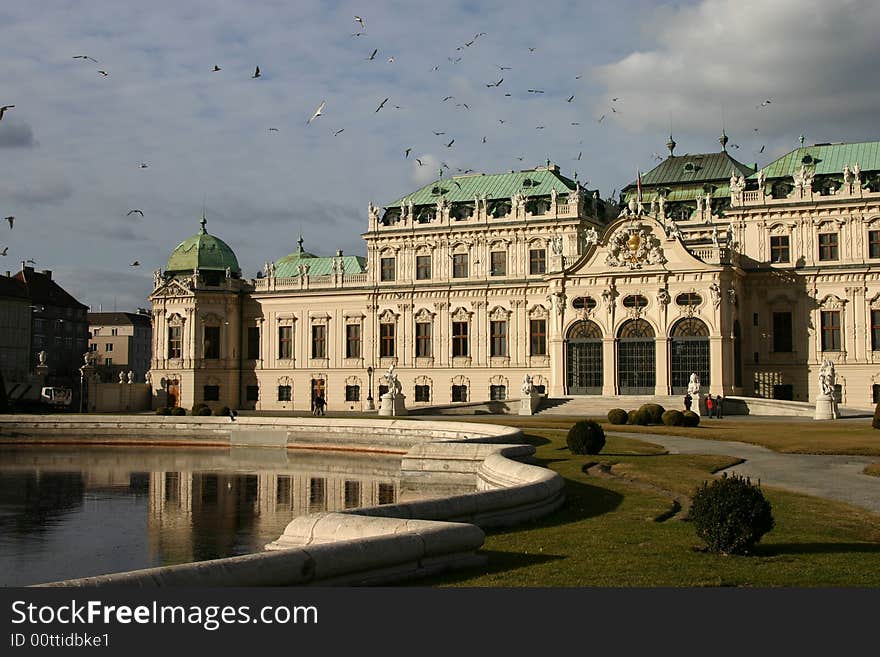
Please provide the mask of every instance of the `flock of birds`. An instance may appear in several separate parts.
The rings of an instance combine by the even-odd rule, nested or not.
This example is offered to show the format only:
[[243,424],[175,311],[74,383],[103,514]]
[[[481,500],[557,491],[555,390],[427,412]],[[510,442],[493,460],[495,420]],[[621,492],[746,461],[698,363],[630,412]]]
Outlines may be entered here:
[[[483,83],[486,89],[504,90],[504,97],[512,97],[512,92],[501,88],[513,67],[502,64],[495,64],[500,74],[498,79]],[[462,61],[465,50],[474,46],[481,37],[485,36],[487,32],[478,32],[470,40],[455,48],[455,54],[446,58],[453,67]],[[327,101],[322,99],[305,122],[308,127],[326,115]],[[601,125],[609,114],[620,114],[619,104],[622,99],[614,96],[608,108],[594,121]],[[456,137],[447,135],[445,130],[433,130],[434,136],[444,136],[443,144],[446,149],[451,149],[456,143]],[[351,34],[352,38],[360,37],[368,33],[365,21],[361,16],[354,16],[354,20],[359,26],[359,30]],[[385,97],[378,102],[374,112],[376,114],[385,109],[392,97]],[[144,218],[144,210],[137,208],[132,208],[127,212],[126,217],[138,216]],[[88,55],[73,55],[73,59],[86,61],[99,64],[98,60]],[[0,121],[8,111],[15,109],[15,105],[0,105]],[[379,53],[379,48],[373,48],[365,60],[369,62],[375,61]],[[442,179],[445,170],[453,169],[445,162],[441,161],[438,173]],[[526,93],[536,95],[545,95],[545,89],[527,88]],[[256,66],[250,79],[258,79],[262,77],[260,66]],[[408,159],[415,147],[409,146],[402,150],[404,159]],[[470,104],[463,101],[454,103],[454,107],[470,110]],[[337,127],[330,131],[335,138],[345,131],[345,127]],[[765,108],[771,104],[771,99],[767,98],[757,105],[755,109]],[[442,98],[441,103],[460,100],[453,95],[447,95]],[[565,99],[565,103],[572,103],[577,95],[570,92]],[[13,228],[15,216],[6,216],[9,228]],[[473,169],[455,167],[458,173],[471,173]],[[662,161],[665,157],[654,152],[652,156],[655,161]],[[425,166],[426,162],[419,158],[412,158],[418,166]],[[98,69],[97,73],[104,77],[111,75],[107,70]],[[213,74],[223,71],[221,66],[215,64],[212,69]],[[395,56],[391,55],[384,59],[389,64],[395,63]],[[488,143],[488,135],[483,135],[480,140],[481,145]],[[582,149],[572,161],[581,161],[583,154]],[[0,256],[6,256],[9,246],[0,249]],[[130,267],[140,267],[140,262],[136,260],[130,263]],[[280,132],[279,127],[268,127],[269,132]],[[145,162],[139,162],[139,168],[146,169],[149,165]],[[529,54],[535,54],[537,47],[528,47]],[[506,119],[497,119],[499,127],[506,123]],[[440,69],[440,65],[434,65],[430,71],[435,72]],[[535,130],[545,130],[545,125],[536,125]],[[523,162],[525,156],[515,156],[516,161]],[[581,122],[571,121],[570,126],[580,126]],[[391,108],[402,110],[401,106],[392,103]],[[763,153],[766,145],[762,145],[758,153]],[[739,144],[731,144],[731,148],[740,148]],[[580,80],[583,75],[576,75],[574,80]],[[573,178],[579,178],[576,170]],[[758,133],[758,128],[754,128],[754,132]],[[459,184],[453,180],[453,184]]]

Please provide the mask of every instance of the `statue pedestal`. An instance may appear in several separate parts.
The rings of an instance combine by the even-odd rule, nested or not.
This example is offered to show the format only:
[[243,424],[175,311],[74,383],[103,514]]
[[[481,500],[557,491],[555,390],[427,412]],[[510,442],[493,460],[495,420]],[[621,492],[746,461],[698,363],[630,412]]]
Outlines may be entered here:
[[405,406],[405,396],[401,393],[392,396],[391,393],[385,393],[380,398],[380,406],[378,411],[378,415],[383,416],[403,416],[407,415],[407,410]]
[[520,400],[520,406],[518,414],[521,415],[533,415],[537,409],[543,396],[540,392],[532,391],[528,394],[523,394]]
[[691,398],[691,405],[690,410],[698,416],[703,416],[707,414],[706,401],[705,396],[700,393],[689,393]]
[[830,420],[837,419],[839,415],[836,401],[832,395],[819,395],[816,400],[814,420]]

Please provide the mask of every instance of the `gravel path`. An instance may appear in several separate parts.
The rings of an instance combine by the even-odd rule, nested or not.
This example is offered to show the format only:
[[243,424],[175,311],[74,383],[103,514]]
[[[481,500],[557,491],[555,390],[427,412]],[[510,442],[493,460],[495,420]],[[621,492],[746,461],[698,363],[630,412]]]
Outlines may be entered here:
[[725,470],[760,480],[764,484],[820,497],[846,502],[880,514],[880,477],[861,474],[867,464],[878,462],[878,457],[858,456],[782,454],[760,446],[739,442],[707,440],[655,434],[619,432],[613,430],[612,434],[651,442],[663,446],[671,453],[725,455],[745,459],[744,463],[732,467]]

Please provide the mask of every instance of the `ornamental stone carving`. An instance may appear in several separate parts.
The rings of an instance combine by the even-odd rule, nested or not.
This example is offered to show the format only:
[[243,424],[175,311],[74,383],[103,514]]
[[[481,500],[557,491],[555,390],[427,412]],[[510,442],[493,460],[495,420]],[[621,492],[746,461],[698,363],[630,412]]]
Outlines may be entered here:
[[657,300],[658,304],[665,306],[670,302],[670,297],[669,293],[666,288],[660,288],[657,293]]
[[646,264],[664,264],[667,260],[664,255],[659,241],[650,230],[641,226],[632,226],[624,230],[620,230],[609,240],[609,251],[605,264],[612,267],[626,267],[632,270],[639,270]]
[[721,301],[721,292],[719,284],[714,280],[709,287],[709,290],[712,301],[715,308],[719,308]]

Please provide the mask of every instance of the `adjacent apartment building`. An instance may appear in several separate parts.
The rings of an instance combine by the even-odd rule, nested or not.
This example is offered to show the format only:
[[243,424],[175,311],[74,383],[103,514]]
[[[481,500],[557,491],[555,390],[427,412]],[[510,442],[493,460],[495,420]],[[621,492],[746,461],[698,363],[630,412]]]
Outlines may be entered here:
[[88,312],[89,334],[89,349],[92,353],[97,371],[104,381],[111,381],[117,379],[119,373],[133,371],[135,382],[142,383],[147,372],[150,368],[152,334],[151,317],[148,311],[142,310],[136,313],[126,312]]

